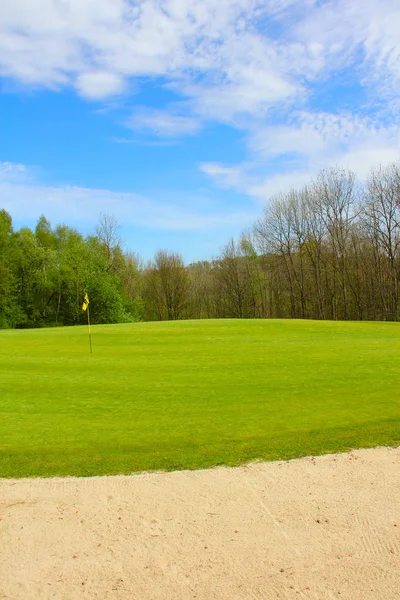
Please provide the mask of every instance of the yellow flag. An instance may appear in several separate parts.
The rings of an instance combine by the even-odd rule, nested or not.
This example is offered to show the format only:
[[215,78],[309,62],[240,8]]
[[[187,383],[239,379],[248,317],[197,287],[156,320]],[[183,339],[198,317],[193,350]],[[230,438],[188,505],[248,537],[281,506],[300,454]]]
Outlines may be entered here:
[[88,306],[89,302],[89,300],[87,292],[84,296],[83,301],[82,308],[85,312]]

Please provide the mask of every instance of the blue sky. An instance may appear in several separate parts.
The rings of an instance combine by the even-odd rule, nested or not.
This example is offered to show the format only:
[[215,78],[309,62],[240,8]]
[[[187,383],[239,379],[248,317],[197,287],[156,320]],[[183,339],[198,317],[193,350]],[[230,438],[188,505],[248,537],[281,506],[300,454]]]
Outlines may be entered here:
[[15,226],[33,226],[42,212],[55,224],[64,222],[86,233],[94,230],[101,213],[113,214],[120,223],[126,247],[148,259],[160,248],[180,251],[187,262],[216,255],[227,240],[250,227],[272,195],[304,184],[325,166],[342,165],[355,171],[362,180],[372,166],[400,159],[400,5],[398,0],[203,0],[18,0],[2,0],[0,39],[0,206],[11,213]]

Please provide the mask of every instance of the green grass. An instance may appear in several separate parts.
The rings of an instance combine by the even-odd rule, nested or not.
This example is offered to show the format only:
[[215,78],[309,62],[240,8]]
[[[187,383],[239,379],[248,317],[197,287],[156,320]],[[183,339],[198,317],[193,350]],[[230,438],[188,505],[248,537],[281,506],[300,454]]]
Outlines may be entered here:
[[7,477],[127,473],[144,470],[199,468],[219,464],[235,465],[253,459],[284,459],[379,445],[400,444],[400,325],[391,323],[327,322],[276,320],[213,320],[93,326],[93,355],[89,354],[87,331],[85,327],[0,332],[0,476]]

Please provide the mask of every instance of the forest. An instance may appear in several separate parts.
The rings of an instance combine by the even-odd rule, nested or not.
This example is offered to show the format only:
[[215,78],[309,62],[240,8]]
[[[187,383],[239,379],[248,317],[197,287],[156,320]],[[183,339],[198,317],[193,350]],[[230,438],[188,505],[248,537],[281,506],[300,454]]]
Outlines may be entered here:
[[140,252],[125,251],[117,220],[111,215],[101,215],[94,234],[86,236],[65,224],[52,225],[42,214],[34,230],[26,227],[14,231],[11,215],[5,210],[0,210],[0,328],[19,328],[84,324],[86,316],[82,309],[83,294],[88,293],[90,300],[90,314],[93,323],[108,323],[184,319],[227,318],[286,318],[348,320],[380,320],[397,321],[399,316],[400,238],[400,163],[374,168],[365,181],[359,182],[351,171],[336,167],[321,171],[307,186],[271,197],[257,221],[237,239],[230,239],[217,255],[208,260],[185,265],[180,254],[161,249],[147,264],[140,257]]

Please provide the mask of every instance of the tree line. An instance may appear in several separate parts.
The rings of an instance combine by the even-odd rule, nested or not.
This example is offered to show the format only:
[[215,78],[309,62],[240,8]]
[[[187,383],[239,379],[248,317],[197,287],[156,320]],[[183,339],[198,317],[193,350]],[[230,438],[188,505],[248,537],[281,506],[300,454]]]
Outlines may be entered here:
[[11,216],[4,210],[0,210],[0,327],[31,327],[80,324],[85,319],[81,309],[83,293],[88,292],[93,323],[102,323],[199,318],[301,318],[343,320],[399,320],[400,234],[400,164],[394,163],[372,170],[366,182],[358,183],[353,172],[338,168],[322,171],[305,187],[272,197],[254,226],[237,240],[231,239],[214,259],[185,265],[180,254],[161,249],[147,265],[134,253],[124,251],[116,219],[103,214],[94,234],[85,237],[74,229],[65,225],[52,226],[43,215],[34,229],[24,228],[14,232]]

